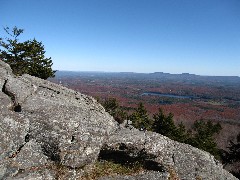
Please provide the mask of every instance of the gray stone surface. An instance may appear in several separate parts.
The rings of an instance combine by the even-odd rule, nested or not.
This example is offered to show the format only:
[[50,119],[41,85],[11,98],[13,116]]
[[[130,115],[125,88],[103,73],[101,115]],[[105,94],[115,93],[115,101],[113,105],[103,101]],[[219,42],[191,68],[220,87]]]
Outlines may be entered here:
[[47,169],[43,169],[39,170],[35,170],[24,172],[18,174],[13,177],[10,177],[10,176],[5,179],[8,180],[56,180],[57,175],[56,177],[55,171],[54,173],[53,171]]
[[223,169],[221,164],[213,158],[210,154],[190,146],[173,141],[168,138],[156,133],[135,130],[131,125],[127,124],[128,128],[119,125],[114,120],[95,99],[53,83],[34,77],[28,75],[24,75],[19,77],[14,76],[9,66],[0,60],[0,157],[0,179],[78,179],[78,175],[83,174],[84,168],[91,167],[98,158],[105,158],[114,157],[121,161],[121,156],[129,160],[139,160],[145,165],[146,173],[130,176],[102,177],[110,179],[112,178],[125,179],[166,179],[167,175],[171,174],[171,168],[177,176],[182,179],[195,179],[200,176],[203,179],[236,179],[229,173]]
[[46,166],[48,162],[47,160],[48,158],[47,156],[43,154],[40,144],[39,144],[33,140],[28,141],[30,142],[26,142],[19,152],[13,159],[10,164],[9,167],[15,167],[19,169],[28,170],[30,170],[32,167],[37,168],[41,168]]
[[27,135],[29,128],[29,120],[19,114],[16,114],[10,111],[0,111],[0,140],[1,138],[0,145],[0,161],[3,161],[8,160],[9,157],[14,157],[18,152],[20,147],[24,145],[25,143],[25,136]]
[[216,160],[215,160],[213,156],[206,152],[202,151],[187,144],[179,143],[159,134],[151,132],[147,132],[139,131],[136,129],[131,129],[123,128],[114,134],[113,134],[105,146],[102,150],[103,157],[111,156],[112,153],[119,154],[126,154],[129,156],[125,158],[127,159],[140,157],[138,159],[149,163],[146,166],[150,165],[150,167],[145,167],[154,170],[161,170],[166,172],[170,170],[168,169],[173,169],[177,176],[181,179],[194,179],[198,178],[215,180],[216,179],[237,179],[225,170],[223,168],[222,164]]
[[95,99],[53,83],[34,77],[27,75],[17,77],[13,76],[10,67],[0,60],[0,82],[1,88],[0,97],[1,103],[0,108],[0,160],[2,165],[0,168],[0,177],[14,177],[21,172],[26,171],[32,167],[39,167],[50,162],[54,162],[63,166],[74,168],[82,167],[88,164],[94,163],[98,157],[101,148],[108,138],[108,136],[118,128],[117,124],[114,120]]
[[151,171],[149,172],[145,172],[141,174],[135,175],[124,175],[110,176],[106,176],[98,179],[101,180],[169,180],[169,176],[170,177],[168,173],[163,173],[155,171]]

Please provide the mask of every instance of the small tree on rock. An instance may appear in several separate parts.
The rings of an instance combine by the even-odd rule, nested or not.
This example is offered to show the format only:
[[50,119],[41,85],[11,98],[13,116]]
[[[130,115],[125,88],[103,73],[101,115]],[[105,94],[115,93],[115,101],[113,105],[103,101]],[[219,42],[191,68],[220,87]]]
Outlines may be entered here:
[[18,37],[22,34],[24,30],[23,29],[19,29],[15,26],[12,31],[7,27],[8,28],[4,28],[5,31],[9,37],[7,38],[0,38],[0,57],[2,60],[10,65],[15,75],[29,74],[43,79],[47,79],[49,77],[54,77],[54,73],[57,72],[52,70],[52,62],[51,57],[46,59],[45,55],[44,44],[43,46],[42,42],[38,42],[36,39],[24,41],[25,42],[19,42],[19,41]]

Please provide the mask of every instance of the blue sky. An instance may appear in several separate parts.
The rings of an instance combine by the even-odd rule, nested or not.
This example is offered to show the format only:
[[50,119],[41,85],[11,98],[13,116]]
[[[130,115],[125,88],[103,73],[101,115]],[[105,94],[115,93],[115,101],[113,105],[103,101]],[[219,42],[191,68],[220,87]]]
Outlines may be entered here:
[[24,33],[21,38],[23,40],[31,39],[35,37],[38,41],[42,41],[45,47],[47,57],[52,57],[54,69],[61,70],[93,71],[120,72],[146,72],[191,73],[203,75],[231,75],[240,76],[240,0],[40,0],[2,0],[0,10],[0,23],[1,27],[0,32],[1,38],[4,34],[2,27],[7,26],[11,27],[16,26],[25,29]]

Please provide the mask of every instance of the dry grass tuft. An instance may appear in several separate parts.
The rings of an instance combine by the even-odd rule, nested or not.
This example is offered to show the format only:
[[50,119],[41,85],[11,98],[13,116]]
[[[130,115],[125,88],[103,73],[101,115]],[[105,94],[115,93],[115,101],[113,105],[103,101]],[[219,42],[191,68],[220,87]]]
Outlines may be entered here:
[[94,167],[91,172],[85,173],[83,177],[79,178],[79,180],[94,180],[99,178],[100,177],[104,176],[125,175],[130,175],[137,174],[144,171],[144,170],[141,164],[137,162],[133,164],[129,165],[125,165],[119,164],[109,161],[98,161],[95,163],[95,167]]
[[180,179],[177,174],[174,168],[173,167],[169,167],[168,171],[170,175],[169,178],[169,180],[180,180]]

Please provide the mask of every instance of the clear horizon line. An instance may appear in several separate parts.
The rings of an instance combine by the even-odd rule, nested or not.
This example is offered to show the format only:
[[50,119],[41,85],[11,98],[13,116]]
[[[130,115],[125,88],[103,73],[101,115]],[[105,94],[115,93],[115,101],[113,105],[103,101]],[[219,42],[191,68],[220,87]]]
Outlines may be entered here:
[[157,73],[161,74],[178,75],[193,75],[197,76],[214,77],[236,77],[240,78],[240,76],[236,75],[214,75],[198,74],[184,72],[180,73],[175,73],[159,72],[141,72],[125,71],[101,71],[87,70],[83,71],[85,70],[57,70],[57,71],[74,72],[81,72],[98,73],[124,73],[141,74],[152,74]]

